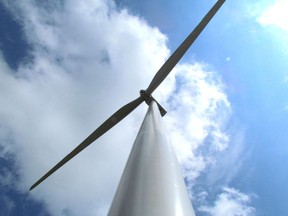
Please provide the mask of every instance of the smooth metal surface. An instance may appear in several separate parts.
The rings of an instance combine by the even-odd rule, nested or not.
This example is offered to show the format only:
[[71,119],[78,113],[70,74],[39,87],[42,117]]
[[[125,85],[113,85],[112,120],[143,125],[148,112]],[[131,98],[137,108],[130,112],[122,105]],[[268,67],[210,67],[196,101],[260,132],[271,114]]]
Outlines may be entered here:
[[108,214],[110,216],[195,216],[185,185],[177,160],[168,139],[167,133],[160,115],[156,102],[152,101],[150,105],[145,118],[139,131],[135,141],[117,190]]

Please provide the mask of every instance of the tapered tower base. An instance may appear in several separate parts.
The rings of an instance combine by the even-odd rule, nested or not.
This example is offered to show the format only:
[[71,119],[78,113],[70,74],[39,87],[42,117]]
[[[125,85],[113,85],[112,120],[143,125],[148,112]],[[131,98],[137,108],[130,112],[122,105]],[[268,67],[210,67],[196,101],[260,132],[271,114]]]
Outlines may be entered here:
[[167,133],[160,115],[158,107],[156,103],[152,101],[146,115],[135,141],[116,193],[109,211],[108,216],[195,216],[180,170],[177,160],[168,139]]

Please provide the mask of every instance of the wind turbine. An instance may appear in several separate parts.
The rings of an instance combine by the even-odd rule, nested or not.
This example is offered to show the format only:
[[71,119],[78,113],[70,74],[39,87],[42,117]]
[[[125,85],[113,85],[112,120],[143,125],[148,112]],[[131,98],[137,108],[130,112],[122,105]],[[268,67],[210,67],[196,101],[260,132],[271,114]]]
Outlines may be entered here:
[[182,57],[210,21],[226,0],[218,0],[197,26],[174,52],[157,72],[146,90],[141,90],[139,97],[119,109],[73,150],[42,177],[35,183],[31,186],[30,191],[34,188],[80,152],[113,127],[129,114],[143,102],[145,101],[149,108],[144,119],[137,136],[130,154],[108,214],[110,216],[130,216],[135,215],[139,216],[150,215],[157,216],[161,215],[166,216],[173,215],[182,216],[195,215],[181,174],[177,160],[171,147],[161,117],[167,114],[165,110],[151,95],[167,76]]

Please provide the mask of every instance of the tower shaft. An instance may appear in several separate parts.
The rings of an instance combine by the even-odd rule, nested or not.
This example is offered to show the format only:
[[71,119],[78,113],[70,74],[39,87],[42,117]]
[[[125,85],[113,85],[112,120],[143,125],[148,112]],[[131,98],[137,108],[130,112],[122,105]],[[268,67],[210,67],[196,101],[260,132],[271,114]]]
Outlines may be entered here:
[[108,216],[157,216],[161,215],[170,216],[195,216],[177,160],[171,145],[157,105],[154,101],[152,101],[147,112],[135,141],[125,168],[109,211]]

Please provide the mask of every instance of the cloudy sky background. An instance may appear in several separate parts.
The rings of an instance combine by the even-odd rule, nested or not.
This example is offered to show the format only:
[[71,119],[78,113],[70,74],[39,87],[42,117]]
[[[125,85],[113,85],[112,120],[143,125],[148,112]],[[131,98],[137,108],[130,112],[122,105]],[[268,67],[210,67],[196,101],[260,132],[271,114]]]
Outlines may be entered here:
[[[134,140],[147,108],[144,103],[129,116],[30,193],[28,188],[40,177],[82,141],[90,133],[121,106],[137,97],[140,89],[145,89],[158,69],[214,4],[214,0],[196,1],[132,1],[128,0],[112,1],[76,1],[19,1],[0,0],[0,49],[0,210],[1,215],[106,215]],[[288,103],[287,99],[288,71],[288,17],[285,10],[288,6],[286,0],[247,1],[249,0],[226,2],[183,59],[153,94],[169,113],[163,119],[180,163],[193,205],[197,215],[229,216],[238,215],[248,216],[259,215],[284,215],[287,210],[287,175],[288,149],[287,144]]]

